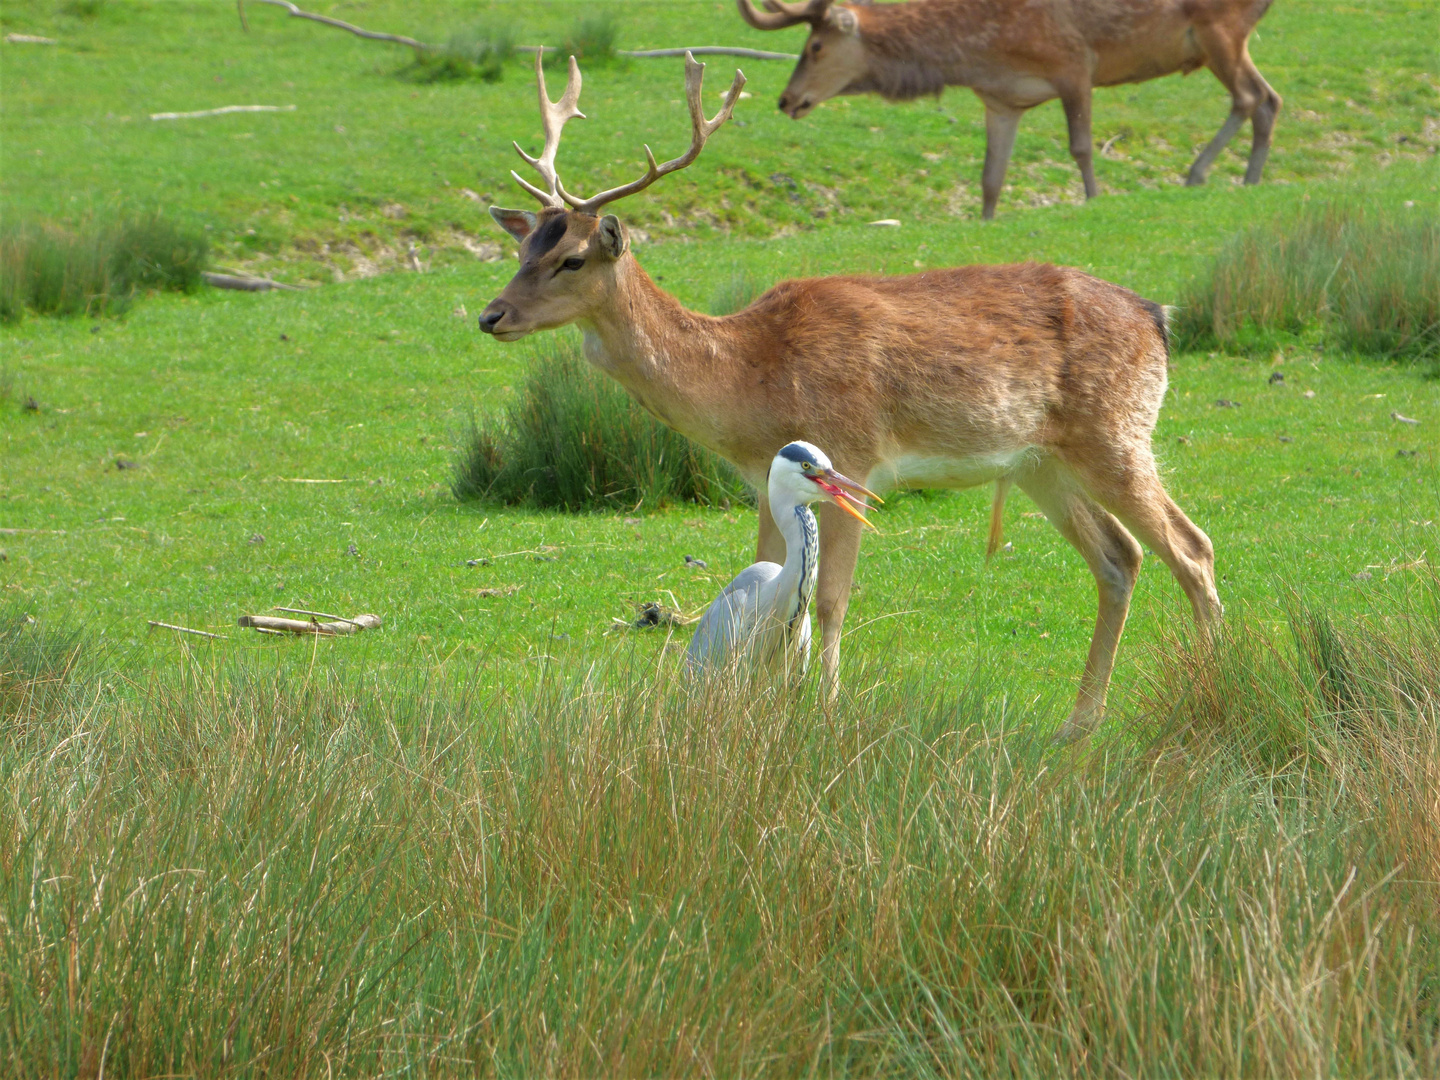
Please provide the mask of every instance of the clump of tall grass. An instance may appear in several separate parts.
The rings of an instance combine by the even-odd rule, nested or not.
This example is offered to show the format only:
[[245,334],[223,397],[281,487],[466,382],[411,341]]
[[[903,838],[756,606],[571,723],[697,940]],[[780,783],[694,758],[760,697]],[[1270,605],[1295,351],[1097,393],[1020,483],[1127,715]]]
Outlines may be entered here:
[[616,41],[618,34],[618,22],[612,13],[601,12],[583,15],[573,26],[559,49],[547,55],[552,63],[565,63],[572,54],[588,67],[604,66],[617,60]]
[[[808,690],[711,687],[697,700],[648,663],[603,662],[587,671],[498,688],[334,666],[294,677],[260,670],[255,660],[25,705],[0,725],[0,978],[8,992],[0,1055],[20,1073],[155,1074],[371,1075],[399,1068],[428,1075],[804,1075],[1147,1076],[1435,1075],[1440,1069],[1440,938],[1434,933],[1440,878],[1440,710],[1432,677],[1440,636],[1422,611],[1333,627],[1360,654],[1391,656],[1364,670],[1378,682],[1343,706],[1344,735],[1319,736],[1308,768],[1279,770],[1229,748],[1252,734],[1244,697],[1205,697],[1215,738],[1199,738],[1192,712],[1150,712],[1143,742],[1131,732],[1078,752],[1048,749],[1046,713],[1021,710],[988,679],[937,687],[877,669],[852,683],[870,690],[821,710]],[[1267,694],[1260,632],[1240,626],[1216,648],[1168,657],[1156,687],[1214,684],[1255,665],[1245,691]]]
[[402,71],[405,76],[417,82],[435,82],[477,79],[487,82],[498,82],[503,76],[505,63],[515,54],[516,32],[513,22],[478,23],[450,35],[443,45],[417,53],[414,62]]
[[1223,248],[1209,271],[1186,289],[1173,325],[1179,348],[1223,347],[1239,350],[1269,349],[1279,337],[1318,331],[1327,343],[1348,351],[1375,356],[1426,359],[1440,358],[1440,218],[1419,208],[1384,210],[1351,202],[1313,203],[1284,218],[1243,230]]
[[746,487],[727,463],[651,417],[613,381],[587,364],[572,338],[561,342],[533,360],[522,384],[498,414],[471,423],[453,467],[452,490],[458,498],[570,510],[651,508],[673,502],[688,501],[720,506],[746,499]]
[[747,270],[736,270],[715,290],[710,303],[710,314],[717,316],[729,315],[745,309],[767,290],[768,286],[758,276]]
[[45,315],[119,314],[128,308],[137,296],[147,289],[192,292],[200,287],[209,245],[203,234],[180,225],[157,212],[91,219],[74,228],[32,221],[7,222],[0,230],[0,321],[15,322],[28,310]]

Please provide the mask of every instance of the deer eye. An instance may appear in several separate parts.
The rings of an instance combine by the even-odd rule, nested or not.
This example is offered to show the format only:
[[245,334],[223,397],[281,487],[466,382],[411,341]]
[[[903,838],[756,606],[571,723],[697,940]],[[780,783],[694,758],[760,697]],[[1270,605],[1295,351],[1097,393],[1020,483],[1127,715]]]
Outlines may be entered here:
[[822,44],[817,41],[811,45],[811,51],[812,55],[817,55],[821,52]]
[[584,265],[585,259],[578,257],[572,257],[565,260],[562,264],[562,269],[573,271],[580,269]]

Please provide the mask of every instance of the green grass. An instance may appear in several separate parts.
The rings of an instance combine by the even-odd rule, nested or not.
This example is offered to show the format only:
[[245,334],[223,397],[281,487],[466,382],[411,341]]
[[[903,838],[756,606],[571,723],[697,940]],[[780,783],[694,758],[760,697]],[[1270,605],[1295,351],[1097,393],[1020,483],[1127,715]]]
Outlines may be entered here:
[[529,363],[525,380],[500,413],[470,424],[456,458],[451,488],[457,497],[493,504],[564,510],[642,510],[682,501],[726,508],[746,501],[747,488],[730,465],[649,416],[619,385],[586,363],[577,340],[564,338]]
[[508,61],[515,52],[514,26],[503,23],[481,23],[451,33],[443,45],[419,53],[408,68],[401,69],[404,76],[420,83],[473,79],[496,83],[502,78]]
[[205,237],[156,213],[129,214],[89,220],[73,231],[47,223],[7,221],[0,229],[0,322],[16,322],[28,311],[43,315],[117,315],[127,310],[141,292],[152,289],[192,293],[199,288],[209,249]]
[[[644,600],[697,611],[754,555],[754,511],[687,506],[565,514],[456,501],[449,486],[469,418],[503,411],[548,343],[496,344],[473,325],[515,266],[473,193],[517,206],[508,139],[539,146],[532,85],[518,56],[500,80],[411,84],[394,76],[409,55],[249,5],[248,36],[225,5],[109,3],[85,20],[38,1],[0,10],[3,31],[58,36],[60,47],[2,46],[3,217],[81,222],[117,197],[205,226],[217,259],[324,285],[304,292],[161,294],[112,321],[30,318],[0,329],[0,668],[1,1055],[20,1075],[289,1074],[468,1073],[692,1072],[1031,1075],[1427,1075],[1436,1072],[1434,573],[1440,505],[1440,388],[1411,363],[1363,360],[1303,333],[1255,356],[1224,346],[1175,354],[1155,444],[1169,491],[1214,541],[1228,631],[1214,655],[1186,643],[1184,598],[1157,559],[1145,560],[1112,691],[1116,719],[1087,754],[1056,754],[1043,742],[1068,709],[1095,616],[1087,567],[1022,496],[1006,512],[1011,552],[983,562],[989,491],[909,494],[886,502],[861,555],[844,648],[845,698],[832,716],[814,709],[813,690],[694,705],[674,686],[684,634],[606,632]],[[789,65],[747,65],[753,93],[695,166],[622,208],[647,271],[692,308],[724,310],[783,277],[1033,259],[1070,263],[1172,304],[1238,233],[1293,215],[1306,199],[1433,212],[1439,197],[1430,5],[1289,2],[1270,12],[1251,51],[1286,101],[1265,186],[1241,189],[1242,143],[1199,191],[1171,185],[1224,115],[1224,96],[1204,73],[1096,94],[1097,136],[1130,131],[1098,165],[1106,197],[1079,205],[1057,108],[1027,117],[999,221],[975,221],[980,111],[966,94],[902,106],[850,98],[797,125],[772,109]],[[592,72],[561,160],[582,190],[631,178],[644,140],[663,158],[686,137],[678,63],[636,61]],[[452,28],[518,14],[517,42],[561,41],[582,7],[376,3],[338,16],[440,42]],[[718,1],[617,6],[617,45],[778,44]],[[242,637],[234,617],[276,605],[385,616],[385,628],[340,641]],[[148,111],[294,101],[297,111],[152,124]],[[228,634],[214,643],[147,630],[147,618]],[[413,241],[426,272],[382,274]]]
[[[542,141],[528,54],[513,57],[499,83],[464,81],[415,86],[393,78],[413,55],[252,5],[244,34],[231,5],[187,2],[112,4],[91,21],[66,17],[51,0],[14,0],[0,14],[3,30],[57,37],[61,46],[5,46],[6,106],[0,124],[6,155],[0,191],[7,212],[62,219],[110,196],[117,187],[208,225],[218,259],[295,280],[324,282],[398,264],[412,239],[430,261],[471,259],[462,243],[503,239],[470,191],[500,205],[528,204],[508,173],[523,166],[509,146],[512,138],[533,151]],[[937,100],[892,105],[870,97],[837,98],[800,123],[774,108],[792,66],[785,62],[745,61],[749,93],[698,164],[624,207],[627,222],[655,236],[767,238],[890,217],[918,225],[978,218],[984,115],[972,93],[953,89]],[[1440,35],[1440,13],[1426,0],[1334,4],[1326,0],[1288,0],[1269,11],[1250,47],[1256,63],[1286,99],[1266,175],[1269,186],[1375,174],[1396,164],[1430,161],[1440,139],[1440,89],[1435,82],[1433,40]],[[588,70],[580,107],[590,119],[570,124],[559,162],[568,186],[584,193],[627,182],[643,170],[646,141],[663,161],[689,144],[681,60],[650,60]],[[1097,146],[1123,135],[1095,165],[1105,195],[1169,190],[1225,118],[1228,96],[1208,72],[1097,91],[1094,111]],[[593,8],[586,3],[426,3],[375,0],[343,16],[369,27],[437,42],[478,21],[514,26],[517,44],[559,44]],[[726,0],[633,2],[615,6],[617,46],[633,48],[722,43],[796,51],[805,29],[767,33],[749,29]],[[1080,189],[1059,105],[1032,110],[1022,126],[999,214],[1013,218],[1024,207],[1079,203]],[[149,112],[208,108],[236,103],[297,104],[295,112],[155,123]],[[1228,187],[1243,174],[1247,131],[1217,163],[1210,187]],[[729,83],[735,64],[712,58],[705,87],[709,108]]]
[[[0,975],[7,990],[0,1056],[19,1075],[218,1075],[716,1075],[1431,1076],[1440,1065],[1435,905],[1440,896],[1439,622],[1434,577],[1382,616],[1340,622],[1365,693],[1336,700],[1303,649],[1274,649],[1266,629],[1235,619],[1218,653],[1171,638],[1153,657],[1157,706],[1085,753],[1054,756],[1043,743],[1044,703],[1011,699],[993,670],[935,683],[880,664],[827,716],[807,695],[712,693],[700,703],[635,657],[492,692],[473,674],[429,665],[379,677],[361,656],[286,676],[250,659],[195,659],[176,679],[124,680],[82,659],[42,698],[12,677],[0,750],[0,916],[6,928]],[[8,636],[0,670],[13,671],[16,647],[65,656],[66,649]],[[1267,767],[1250,748],[1284,738],[1289,749]],[[1328,612],[1298,609],[1297,633]]]
[[1415,359],[1440,359],[1440,206],[1409,201],[1400,209],[1391,206],[1367,207],[1364,202],[1311,203],[1277,221],[1247,228],[1223,247],[1214,265],[1183,293],[1174,327],[1179,348],[1225,348],[1267,352],[1280,340],[1296,340],[1314,329],[1330,347],[1364,354]]

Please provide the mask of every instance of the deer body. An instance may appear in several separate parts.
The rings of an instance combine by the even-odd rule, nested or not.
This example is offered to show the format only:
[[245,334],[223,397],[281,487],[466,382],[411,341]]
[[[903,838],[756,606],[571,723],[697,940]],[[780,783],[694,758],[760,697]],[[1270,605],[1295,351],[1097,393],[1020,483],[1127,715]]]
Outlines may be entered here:
[[[625,228],[615,216],[593,213],[612,196],[581,200],[564,193],[552,165],[560,128],[553,118],[573,109],[580,78],[572,59],[571,85],[558,107],[540,91],[547,129],[547,150],[532,161],[551,168],[541,213],[493,208],[490,213],[520,244],[520,269],[480,316],[480,328],[505,342],[571,323],[583,329],[587,356],[663,422],[731,461],[760,493],[776,449],[798,440],[826,446],[837,468],[869,487],[997,485],[989,547],[997,545],[1005,494],[1019,485],[1086,560],[1096,579],[1100,612],[1067,733],[1087,730],[1100,714],[1143,551],[1130,529],[1168,564],[1204,625],[1220,617],[1210,541],[1169,498],[1156,471],[1149,441],[1166,388],[1167,339],[1159,306],[1078,270],[1035,264],[960,267],[900,277],[841,276],[782,282],[737,314],[716,318],[689,311],[652,281],[631,254]],[[819,568],[814,600],[822,634],[822,667],[832,693],[838,684],[839,645],[863,524],[828,504],[821,507]],[[757,561],[784,562],[786,545],[761,494]],[[706,122],[700,109],[699,65],[690,61],[689,97],[696,133],[690,160],[725,116]],[[651,157],[650,181],[665,172]]]
[[1232,111],[1220,131],[1193,163],[1186,182],[1200,185],[1214,160],[1246,119],[1252,121],[1254,136],[1245,182],[1259,183],[1281,99],[1257,71],[1248,54],[1247,39],[1272,0],[992,0],[911,0],[902,3],[837,5],[828,0],[766,1],[762,12],[749,0],[737,0],[742,17],[758,28],[773,30],[808,21],[812,29],[778,107],[795,119],[802,118],[822,102],[838,94],[877,93],[890,100],[909,100],[954,86],[971,88],[986,108],[987,150],[982,179],[983,217],[992,218],[1022,113],[1058,97],[1066,112],[1072,154],[1082,174],[1087,198],[1096,195],[1091,136],[1092,87],[1138,82],[1208,66],[1232,95]]

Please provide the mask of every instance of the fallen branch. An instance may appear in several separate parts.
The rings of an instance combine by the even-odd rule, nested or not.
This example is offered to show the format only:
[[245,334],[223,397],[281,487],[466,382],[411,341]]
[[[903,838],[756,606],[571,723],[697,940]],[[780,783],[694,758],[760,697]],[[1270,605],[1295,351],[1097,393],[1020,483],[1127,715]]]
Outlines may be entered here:
[[[418,50],[429,50],[433,47],[409,37],[381,33],[367,30],[341,20],[302,10],[288,0],[254,0],[254,2],[280,7],[286,10],[290,16],[309,20],[346,31],[366,39],[390,42]],[[237,0],[243,26],[244,14],[243,0]]]
[[354,619],[320,622],[313,619],[306,621],[259,615],[241,615],[236,623],[241,627],[272,633],[289,633],[299,635],[336,636],[353,634],[365,629],[379,629],[383,623],[381,617],[373,614],[361,614]]
[[[418,51],[431,52],[440,51],[440,47],[403,36],[370,31],[343,21],[303,10],[289,0],[253,0],[257,2],[283,8],[292,16],[313,21],[349,32],[362,38],[399,44]],[[618,55],[630,58],[660,58],[683,57],[687,51],[695,55],[731,56],[761,60],[797,60],[799,55],[738,47],[711,46],[641,50],[616,50]],[[558,50],[553,46],[515,46],[516,52],[553,52]],[[244,0],[236,0],[243,29],[248,30],[244,9]]]
[[218,640],[229,640],[226,636],[177,625],[151,620],[147,620],[148,625],[153,628],[162,628],[180,633]]
[[296,111],[296,107],[293,103],[285,106],[261,105],[232,105],[211,109],[188,112],[168,112],[152,113],[149,118],[153,121],[200,118],[237,113],[284,112]]
[[337,615],[321,612],[277,606],[273,610],[287,613],[304,615],[311,618],[350,623],[360,627],[360,623]]
[[208,272],[202,272],[202,280],[209,286],[222,289],[256,292],[276,290],[303,291],[303,287],[277,282],[270,278]]
[[6,35],[4,39],[6,43],[15,44],[29,44],[52,45],[59,44],[56,39],[34,35],[11,33]]
[[[669,48],[642,50],[616,50],[616,55],[631,58],[661,58],[682,57],[688,52],[697,56],[709,55],[737,57],[762,60],[798,60],[798,54],[785,53],[738,47],[714,46],[699,46],[687,48]],[[516,51],[531,53],[539,52],[548,53],[559,51],[556,46],[542,46],[520,45],[514,47]]]

